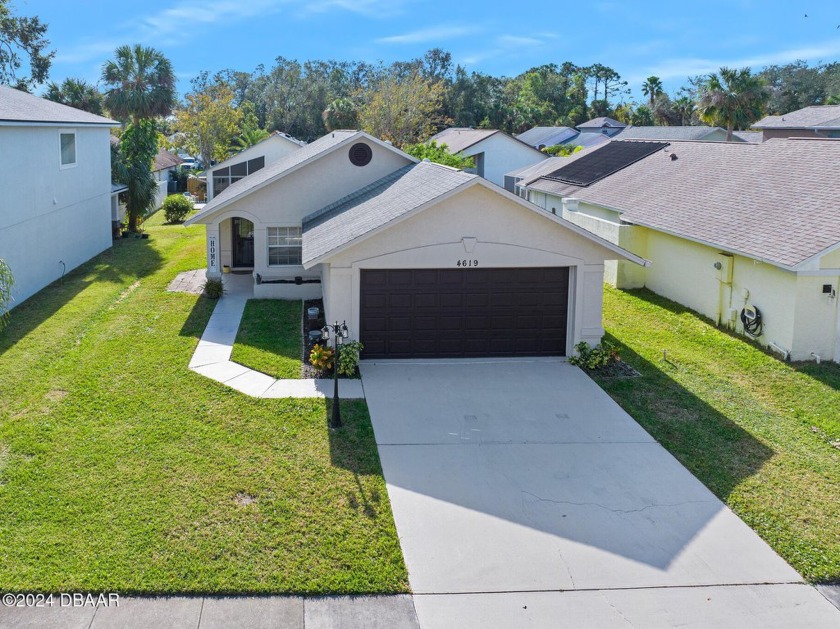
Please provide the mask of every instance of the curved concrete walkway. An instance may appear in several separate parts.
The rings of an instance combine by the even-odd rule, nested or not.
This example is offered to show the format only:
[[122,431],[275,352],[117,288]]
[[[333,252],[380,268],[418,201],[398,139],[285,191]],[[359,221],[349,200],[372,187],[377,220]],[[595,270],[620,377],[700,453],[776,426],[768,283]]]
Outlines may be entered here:
[[[191,370],[252,397],[265,398],[324,398],[332,396],[334,384],[332,379],[277,379],[229,360],[247,300],[253,298],[252,279],[250,275],[224,275],[225,294],[218,302],[189,364]],[[360,399],[365,397],[361,380],[349,379],[339,379],[339,395],[345,399]]]

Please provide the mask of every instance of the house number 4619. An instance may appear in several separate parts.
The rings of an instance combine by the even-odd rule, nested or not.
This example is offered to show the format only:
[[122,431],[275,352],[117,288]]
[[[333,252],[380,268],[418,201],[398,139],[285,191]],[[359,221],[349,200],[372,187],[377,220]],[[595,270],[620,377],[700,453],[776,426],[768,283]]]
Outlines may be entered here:
[[456,266],[461,267],[477,267],[479,263],[477,259],[473,259],[467,260],[468,259],[457,260]]

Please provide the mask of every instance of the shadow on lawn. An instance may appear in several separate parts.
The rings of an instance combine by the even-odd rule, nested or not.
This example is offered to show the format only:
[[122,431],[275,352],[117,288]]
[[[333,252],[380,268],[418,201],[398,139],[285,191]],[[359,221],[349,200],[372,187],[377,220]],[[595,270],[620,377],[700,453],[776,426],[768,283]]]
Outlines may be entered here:
[[139,279],[152,274],[161,267],[163,261],[160,255],[147,239],[121,239],[114,242],[113,246],[65,275],[18,305],[11,311],[9,324],[0,334],[0,356],[41,325],[90,286],[97,283],[111,283],[117,286],[127,286],[130,280]]
[[[345,469],[353,474],[356,486],[355,490],[347,493],[348,504],[355,509],[360,509],[368,517],[375,518],[381,502],[385,499],[376,489],[368,490],[363,485],[359,477],[368,476],[383,476],[373,429],[365,400],[348,400],[340,402],[343,427],[329,431],[330,456],[332,465]],[[332,411],[332,400],[324,400],[324,424],[328,426]]]
[[824,362],[818,365],[814,362],[799,362],[791,363],[791,367],[798,372],[821,382],[836,391],[840,392],[840,364],[833,362]]
[[614,378],[598,376],[594,378],[610,396],[657,440],[661,443],[711,490],[724,501],[743,480],[757,473],[775,451],[756,439],[726,415],[711,406],[678,383],[669,374],[680,367],[664,360],[654,363],[645,359],[608,332],[604,338],[619,349],[622,359],[640,372],[641,378]]

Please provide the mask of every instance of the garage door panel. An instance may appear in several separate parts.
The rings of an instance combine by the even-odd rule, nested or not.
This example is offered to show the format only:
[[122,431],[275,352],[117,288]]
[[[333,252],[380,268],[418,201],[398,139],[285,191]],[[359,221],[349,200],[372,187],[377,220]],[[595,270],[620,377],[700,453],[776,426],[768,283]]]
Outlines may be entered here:
[[462,357],[544,355],[565,355],[568,297],[568,267],[524,269],[474,268],[470,269],[366,270],[361,271],[361,339],[365,346],[364,358]]
[[417,308],[424,308],[437,309],[439,306],[439,301],[437,293],[432,293],[422,292],[424,293],[419,293],[414,296],[414,306]]

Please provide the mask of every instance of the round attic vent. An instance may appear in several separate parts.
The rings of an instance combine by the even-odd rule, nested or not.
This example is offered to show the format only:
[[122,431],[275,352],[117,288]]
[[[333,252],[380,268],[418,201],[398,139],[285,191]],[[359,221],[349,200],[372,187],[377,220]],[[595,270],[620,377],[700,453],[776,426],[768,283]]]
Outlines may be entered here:
[[372,150],[367,144],[359,142],[353,145],[350,149],[349,154],[349,158],[352,164],[361,167],[366,165],[372,160]]

